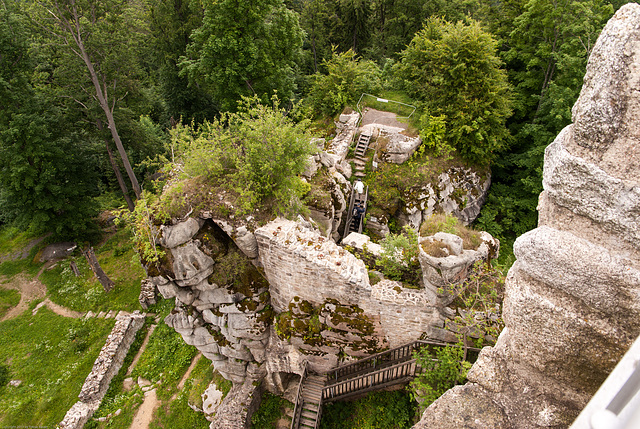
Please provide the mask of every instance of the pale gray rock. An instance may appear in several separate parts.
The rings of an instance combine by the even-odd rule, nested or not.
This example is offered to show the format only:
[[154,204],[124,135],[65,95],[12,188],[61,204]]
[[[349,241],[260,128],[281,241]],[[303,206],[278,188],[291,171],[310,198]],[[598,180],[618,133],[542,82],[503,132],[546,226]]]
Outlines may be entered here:
[[197,285],[212,274],[214,262],[212,258],[203,253],[194,242],[190,242],[182,246],[170,249],[174,259],[173,266],[173,271],[175,275],[175,283],[181,287]]
[[350,246],[360,251],[364,251],[366,249],[367,252],[371,253],[376,256],[380,256],[382,249],[380,245],[372,242],[370,237],[366,235],[353,232],[344,238],[341,244],[344,246]]
[[256,239],[254,234],[248,230],[245,226],[241,226],[236,230],[235,234],[232,238],[238,247],[248,258],[253,259],[258,257],[258,248]]
[[174,248],[187,242],[196,234],[202,225],[202,221],[192,218],[188,218],[187,220],[173,225],[162,225],[160,228],[161,232],[161,236],[159,240],[160,245],[166,248]]
[[438,427],[460,427],[461,422],[479,422],[480,427],[500,427],[493,417],[484,415],[482,406],[455,408],[461,404],[473,403],[479,398],[486,404],[497,404],[507,418],[507,428],[529,429],[550,427],[567,428],[640,332],[640,248],[638,244],[640,221],[640,4],[630,4],[621,8],[603,30],[591,54],[581,94],[573,109],[574,124],[567,126],[546,150],[543,180],[544,191],[539,200],[540,223],[538,228],[519,237],[513,247],[517,260],[507,275],[503,315],[505,327],[495,346],[484,350],[467,376],[471,383],[456,396],[448,394],[438,399],[439,406],[427,409],[418,427],[438,422]]
[[316,156],[312,155],[310,155],[308,159],[306,164],[305,169],[302,174],[302,176],[309,178],[313,177],[316,173],[318,170],[318,165],[316,161]]

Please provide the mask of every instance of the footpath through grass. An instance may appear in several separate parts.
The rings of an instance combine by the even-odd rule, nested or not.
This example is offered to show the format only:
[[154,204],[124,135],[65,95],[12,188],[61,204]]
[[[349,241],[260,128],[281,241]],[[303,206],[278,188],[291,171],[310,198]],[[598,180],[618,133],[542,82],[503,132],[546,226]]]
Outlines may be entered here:
[[98,319],[94,318],[86,320],[66,318],[57,315],[46,308],[41,308],[35,316],[28,312],[16,318],[0,323],[0,363],[9,369],[9,379],[22,381],[18,387],[7,385],[0,386],[0,427],[28,427],[45,426],[50,427],[60,422],[68,410],[76,401],[82,385],[114,324],[114,319]]

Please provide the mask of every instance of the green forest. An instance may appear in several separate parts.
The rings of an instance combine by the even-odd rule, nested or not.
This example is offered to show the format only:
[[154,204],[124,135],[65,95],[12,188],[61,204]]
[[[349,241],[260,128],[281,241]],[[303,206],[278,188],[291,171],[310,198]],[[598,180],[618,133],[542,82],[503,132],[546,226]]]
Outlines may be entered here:
[[[333,120],[345,107],[354,106],[362,92],[387,96],[419,107],[411,122],[423,138],[425,150],[435,155],[446,153],[471,165],[491,168],[492,182],[487,201],[474,227],[488,231],[506,244],[536,225],[544,149],[571,119],[571,107],[579,94],[588,56],[604,24],[624,2],[599,0],[369,0],[257,0],[249,2],[226,0],[1,0],[0,13],[0,222],[39,234],[50,231],[55,239],[94,240],[99,232],[97,213],[122,206],[133,211],[137,200],[147,203],[162,189],[162,179],[179,163],[192,177],[203,176],[238,193],[242,210],[268,205],[276,215],[296,211],[295,196],[304,197],[305,190],[295,178],[310,150],[304,139],[329,134]],[[196,142],[213,138],[221,143],[213,149]],[[279,142],[266,144],[265,135]],[[178,159],[188,152],[190,161]]]

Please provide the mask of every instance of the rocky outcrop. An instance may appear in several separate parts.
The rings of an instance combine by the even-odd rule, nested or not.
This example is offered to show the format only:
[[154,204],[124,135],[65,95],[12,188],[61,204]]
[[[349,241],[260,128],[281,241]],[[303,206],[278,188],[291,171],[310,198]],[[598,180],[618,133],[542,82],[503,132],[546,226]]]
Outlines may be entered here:
[[523,428],[568,427],[640,332],[640,103],[640,5],[630,4],[621,8],[606,26],[593,49],[580,97],[573,109],[573,123],[563,130],[545,152],[544,189],[539,201],[539,227],[517,239],[514,249],[517,260],[507,276],[503,318],[506,326],[494,348],[485,348],[468,375],[469,385],[456,387],[429,407],[417,427],[459,428],[464,421],[464,427]]
[[[163,238],[167,230],[171,231],[171,237],[177,236],[175,231],[188,231],[188,234],[180,234],[181,240],[165,241],[176,246],[167,250],[171,257],[163,261],[171,266],[163,269],[164,275],[150,278],[165,298],[176,298],[176,308],[165,318],[165,322],[181,334],[186,343],[193,345],[212,361],[214,367],[226,378],[236,383],[243,383],[247,374],[265,360],[265,352],[272,315],[268,306],[270,299],[268,285],[251,261],[257,257],[257,243],[253,234],[244,226],[234,226],[224,221],[213,222],[209,219],[187,220],[164,230]],[[197,230],[191,229],[190,224],[200,226]]]
[[398,216],[401,225],[410,225],[418,229],[422,222],[434,213],[442,212],[456,216],[464,225],[468,225],[476,219],[485,200],[491,181],[489,173],[481,173],[469,168],[453,167],[439,175],[436,183],[429,183],[411,188],[403,197],[404,205],[401,212]]
[[478,232],[478,245],[465,244],[462,238],[454,234],[439,232],[432,236],[419,237],[419,258],[425,290],[430,291],[434,302],[439,295],[444,305],[448,304],[452,298],[442,294],[437,294],[439,290],[450,284],[460,282],[467,278],[474,264],[479,261],[487,261],[497,257],[499,250],[499,241],[486,232]]
[[401,164],[409,160],[415,151],[423,141],[417,136],[409,136],[404,129],[380,124],[369,124],[361,128],[361,132],[370,135],[377,136],[376,141],[379,160],[386,162],[392,162],[397,164]]

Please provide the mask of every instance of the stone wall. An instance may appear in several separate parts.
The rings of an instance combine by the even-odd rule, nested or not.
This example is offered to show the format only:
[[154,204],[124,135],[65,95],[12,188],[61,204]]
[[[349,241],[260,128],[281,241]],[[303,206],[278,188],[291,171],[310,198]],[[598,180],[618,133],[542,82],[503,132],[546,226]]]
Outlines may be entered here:
[[69,410],[58,427],[62,429],[81,429],[97,409],[109,387],[111,380],[119,371],[138,330],[143,326],[145,315],[137,311],[132,314],[119,314],[116,318],[116,324],[109,335],[94,364],[91,372],[87,377],[78,396],[80,400]]
[[640,332],[640,173],[640,31],[640,4],[630,4],[621,8],[606,26],[593,49],[580,97],[573,109],[573,123],[563,130],[545,152],[543,191],[539,201],[539,227],[518,238],[514,247],[517,260],[507,276],[503,318],[506,326],[495,347],[484,349],[468,376],[470,383],[450,390],[427,409],[417,428],[437,427],[442,428],[515,428],[568,427]]
[[[287,313],[287,318],[281,319],[279,324],[289,337],[286,341],[309,355],[310,369],[319,372],[327,370],[337,363],[335,356],[340,354],[343,358],[363,356],[375,352],[376,348],[400,345],[417,339],[423,334],[440,339],[442,335],[443,320],[429,291],[422,289],[406,290],[400,283],[384,280],[372,286],[369,281],[368,271],[363,262],[332,241],[324,239],[315,232],[295,222],[279,219],[256,230],[260,256],[260,261],[270,285],[272,304],[277,313]],[[298,331],[292,328],[297,325]],[[317,322],[312,320],[317,316]]]

